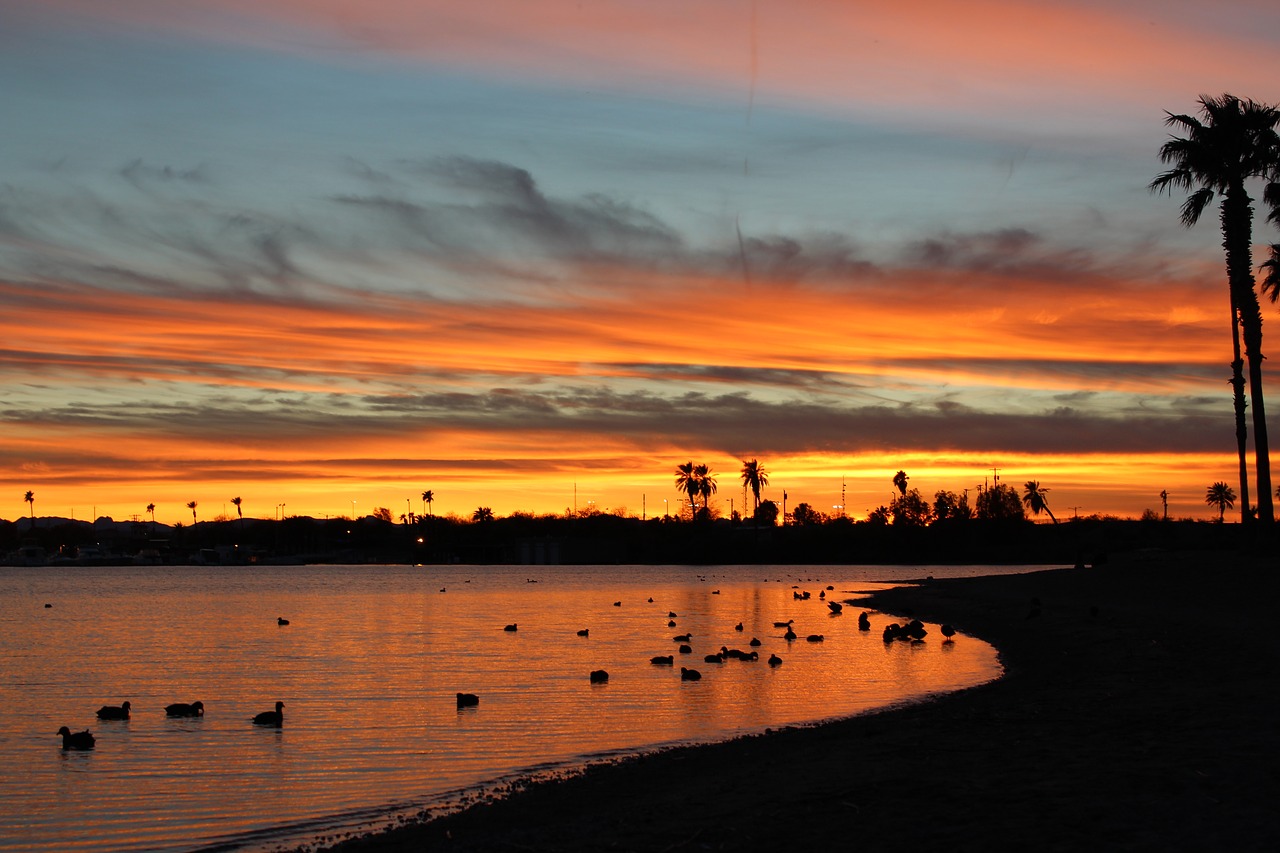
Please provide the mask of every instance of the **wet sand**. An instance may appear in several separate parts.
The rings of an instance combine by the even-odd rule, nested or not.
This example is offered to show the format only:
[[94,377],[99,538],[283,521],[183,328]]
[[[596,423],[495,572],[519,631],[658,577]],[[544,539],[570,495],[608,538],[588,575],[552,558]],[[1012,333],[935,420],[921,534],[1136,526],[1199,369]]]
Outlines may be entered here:
[[[1222,553],[1168,554],[1126,554],[1100,567],[987,578],[938,580],[875,595],[871,608],[950,624],[999,648],[1007,675],[996,682],[922,703],[816,727],[783,730],[713,745],[676,749],[590,770],[566,780],[536,784],[510,797],[427,822],[345,842],[334,849],[345,851],[617,850],[902,849],[928,847],[956,849],[1280,850],[1280,647],[1275,616],[1280,561]],[[891,617],[873,613],[872,626],[878,632]]]

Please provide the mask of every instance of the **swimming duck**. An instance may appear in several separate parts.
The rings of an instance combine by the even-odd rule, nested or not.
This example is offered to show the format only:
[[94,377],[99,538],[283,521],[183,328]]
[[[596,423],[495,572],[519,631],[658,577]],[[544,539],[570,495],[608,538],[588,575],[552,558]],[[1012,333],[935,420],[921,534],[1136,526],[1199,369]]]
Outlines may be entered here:
[[742,632],[744,629],[743,623],[739,621],[734,627],[735,631]]
[[858,618],[858,629],[861,631],[870,631],[870,623],[868,613],[862,611]]
[[841,603],[835,602],[828,602],[828,606],[832,613],[833,614],[841,614],[843,607]]
[[96,712],[97,718],[105,720],[129,720],[131,704],[129,701],[124,701],[121,706],[103,706]]
[[282,710],[285,704],[281,701],[276,701],[274,711],[265,711],[258,714],[253,718],[253,723],[259,725],[278,726],[282,726],[283,720],[283,715]]
[[749,645],[753,647],[758,647],[763,644],[761,642],[758,638],[754,637],[750,640]]
[[589,681],[594,684],[599,683],[607,683],[609,679],[609,673],[605,670],[601,669],[590,672]]
[[772,654],[768,660],[768,665],[776,667],[782,663],[782,659],[778,656],[776,654]]
[[65,725],[58,730],[57,734],[62,737],[62,750],[86,750],[93,749],[95,745],[95,739],[91,732],[87,730],[81,732],[73,733]]
[[458,708],[467,707],[474,707],[479,705],[479,698],[476,694],[459,692],[456,695],[456,703]]
[[197,701],[189,704],[183,703],[176,703],[165,706],[166,715],[173,717],[195,717],[204,715],[204,706],[202,701]]
[[701,679],[702,675],[697,669],[690,669],[682,667],[681,670],[681,681],[696,681]]
[[793,624],[794,620],[788,620],[784,622],[774,622],[772,627],[781,628],[788,628]]
[[650,659],[651,664],[658,665],[665,665],[670,666],[674,664],[674,656],[670,655],[664,656],[655,656]]
[[516,623],[512,623],[505,626],[503,630],[507,632],[515,632],[519,629]]
[[788,641],[796,639],[797,635],[792,628],[788,626],[787,630],[784,634],[784,639],[788,640]]
[[692,647],[687,644],[681,644],[678,648],[678,652],[681,654],[692,654]]
[[286,626],[290,624],[289,620],[283,617],[278,617],[277,624],[280,626]]
[[814,634],[806,636],[806,640],[811,643],[822,642],[824,641],[824,635],[820,634]]
[[691,641],[692,633],[687,633],[685,634],[679,635],[672,637],[673,641],[683,643],[687,643]]
[[577,632],[577,636],[582,637],[589,637],[589,629],[582,629]]

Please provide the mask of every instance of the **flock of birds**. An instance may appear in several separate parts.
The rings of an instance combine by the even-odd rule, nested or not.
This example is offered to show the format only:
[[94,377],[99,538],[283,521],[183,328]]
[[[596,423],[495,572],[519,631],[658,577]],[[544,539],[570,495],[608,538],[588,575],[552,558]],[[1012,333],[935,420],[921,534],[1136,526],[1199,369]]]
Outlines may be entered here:
[[[902,641],[921,644],[928,632],[920,620],[914,619],[905,624],[889,623],[883,630],[883,638],[886,644]],[[757,649],[763,643],[754,636],[748,643],[752,650],[732,649],[723,644],[718,651],[704,655],[704,663],[721,664],[728,660],[755,662],[761,658]],[[92,750],[96,744],[96,737],[88,730],[73,732],[65,725],[56,732],[62,739],[62,750]],[[203,717],[205,708],[202,701],[189,703],[173,703],[165,707],[166,717]],[[131,716],[131,702],[125,700],[120,706],[103,706],[95,713],[103,721],[128,721]],[[277,700],[274,710],[258,713],[251,719],[254,725],[279,727],[283,725],[283,702]],[[773,622],[773,628],[785,629],[782,638],[789,642],[800,638],[794,630],[794,619]],[[691,632],[671,637],[679,645],[677,650],[680,655],[689,655],[693,653]],[[457,708],[477,707],[480,700],[478,694],[458,692],[456,698]],[[680,666],[681,681],[700,681],[703,675],[698,669]],[[658,655],[649,659],[652,666],[675,666],[676,655]],[[589,672],[590,684],[608,683],[609,674],[604,668]],[[869,613],[863,611],[858,618],[859,631],[871,631]],[[956,632],[950,624],[942,624],[940,630],[948,644]],[[827,603],[832,616],[840,615],[844,609],[841,603],[832,601]],[[766,663],[773,668],[784,662],[777,654],[771,654]],[[806,642],[821,643],[825,639],[823,634],[810,634],[805,637]],[[809,591],[797,591],[793,593],[794,600],[811,600]],[[672,610],[668,614],[668,627],[675,628],[677,614]],[[502,628],[506,632],[518,632],[518,623],[509,623]],[[576,631],[578,637],[589,638],[589,628]],[[288,618],[278,617],[277,624],[284,627],[290,624]],[[744,632],[744,623],[738,622],[734,627],[735,631]],[[825,589],[818,597],[825,600]],[[621,606],[621,602],[614,602],[614,606]]]
[[[66,726],[62,726],[57,733],[62,739],[62,750],[90,750],[96,746],[96,737],[88,730],[73,732]],[[175,703],[165,706],[166,717],[203,717],[205,708],[202,700],[189,703]],[[124,701],[120,706],[103,706],[96,711],[96,716],[102,721],[126,721],[131,719],[131,701]],[[277,701],[274,710],[259,713],[252,718],[252,722],[257,725],[281,727],[283,723],[283,713],[284,703]]]
[[[904,624],[890,623],[883,629],[883,638],[886,645],[902,640],[915,644],[923,643],[928,631],[920,620],[914,619]],[[721,664],[728,660],[754,662],[760,659],[759,647],[762,641],[754,636],[748,643],[752,650],[731,649],[723,644],[718,651],[704,655],[704,663]],[[673,635],[672,640],[680,644],[677,651],[681,655],[693,655],[692,633]],[[773,628],[784,629],[783,639],[790,642],[800,638],[794,629],[794,619],[773,622]],[[457,708],[470,708],[479,706],[480,698],[476,693],[457,692]],[[658,655],[650,658],[651,665],[675,667],[677,655]],[[680,666],[681,681],[700,681],[703,674],[697,669]],[[609,682],[608,670],[599,669],[589,672],[589,681],[593,684],[603,684]],[[957,631],[950,624],[942,624],[939,629],[945,638],[944,643],[950,643]],[[865,632],[871,630],[869,614],[864,611],[858,616],[858,629]],[[842,615],[844,604],[830,600],[827,604],[832,616]],[[767,660],[769,666],[776,667],[784,662],[777,654],[771,654]],[[811,592],[793,591],[794,600],[811,600]],[[823,634],[809,634],[804,638],[807,642],[820,643],[825,639]],[[667,624],[670,629],[676,627],[677,613],[669,611]],[[511,634],[519,630],[518,623],[510,623],[502,629]],[[585,638],[590,636],[589,627],[576,631],[577,636]],[[835,589],[829,586],[818,595],[821,600],[826,600],[826,591]],[[734,626],[734,631],[743,632],[745,627],[741,621]],[[614,601],[613,606],[620,607],[621,601]],[[719,590],[714,590],[711,594],[719,594]]]
[[[62,726],[57,733],[62,739],[62,750],[92,750],[96,744],[96,739],[90,730],[73,732],[66,726]],[[165,706],[166,717],[186,718],[203,717],[206,708],[201,700],[189,703],[173,703]],[[99,720],[108,721],[127,721],[131,719],[131,701],[125,701],[119,706],[103,706],[95,712]],[[276,701],[274,711],[264,711],[257,714],[251,720],[254,725],[279,727],[283,725],[283,702]],[[289,620],[279,616],[276,623],[280,626],[286,626],[290,624]],[[45,608],[53,606],[46,603]]]

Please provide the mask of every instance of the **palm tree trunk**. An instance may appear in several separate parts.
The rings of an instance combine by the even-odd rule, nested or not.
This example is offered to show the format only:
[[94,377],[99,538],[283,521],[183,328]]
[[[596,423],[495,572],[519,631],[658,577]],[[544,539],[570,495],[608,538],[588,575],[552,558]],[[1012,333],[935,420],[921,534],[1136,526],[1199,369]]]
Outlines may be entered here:
[[1243,361],[1241,354],[1239,316],[1233,295],[1231,300],[1232,314],[1232,331],[1234,359],[1231,366],[1233,373],[1230,382],[1233,388],[1233,394],[1236,424],[1242,516],[1242,524],[1250,522],[1248,481],[1246,403],[1244,390]]
[[1249,383],[1254,431],[1255,462],[1257,481],[1258,520],[1269,528],[1274,522],[1274,509],[1272,501],[1268,443],[1262,382],[1262,319],[1252,271],[1251,248],[1251,200],[1241,184],[1230,186],[1223,202],[1221,215],[1224,247],[1232,298],[1240,314],[1245,354],[1249,368]]

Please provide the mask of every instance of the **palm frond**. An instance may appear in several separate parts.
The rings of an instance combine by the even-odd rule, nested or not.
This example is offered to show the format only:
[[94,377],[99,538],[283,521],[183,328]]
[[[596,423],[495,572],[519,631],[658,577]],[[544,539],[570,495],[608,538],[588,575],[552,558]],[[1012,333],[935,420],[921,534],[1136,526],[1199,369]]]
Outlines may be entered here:
[[1261,282],[1261,288],[1264,295],[1268,295],[1272,303],[1280,301],[1280,244],[1270,244],[1271,258],[1263,263],[1260,268],[1265,274]]
[[1197,223],[1203,212],[1212,201],[1215,193],[1209,188],[1203,188],[1188,196],[1181,209],[1180,219],[1185,226],[1192,227]]

